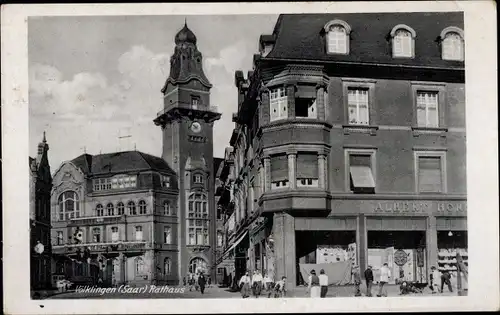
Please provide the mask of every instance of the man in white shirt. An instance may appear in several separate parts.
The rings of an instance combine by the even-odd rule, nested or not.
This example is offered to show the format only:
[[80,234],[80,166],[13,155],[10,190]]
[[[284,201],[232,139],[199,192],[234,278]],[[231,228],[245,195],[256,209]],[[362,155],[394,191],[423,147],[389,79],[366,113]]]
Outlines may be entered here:
[[254,296],[257,298],[260,296],[262,288],[263,279],[261,274],[259,270],[256,270],[252,278],[252,287]]
[[390,277],[391,277],[391,273],[387,263],[384,263],[380,270],[379,290],[379,294],[376,295],[379,297],[383,296],[387,297],[387,291],[385,287],[385,286],[388,282]]
[[270,292],[272,288],[272,283],[273,281],[270,276],[266,273],[263,279],[264,286],[266,291]]
[[319,282],[321,290],[320,295],[321,298],[325,298],[328,291],[328,277],[325,273],[323,269],[321,269],[320,272],[319,278]]
[[241,287],[241,294],[243,298],[245,298],[249,297],[249,289],[251,280],[249,275],[248,270],[241,278],[239,282],[239,286]]

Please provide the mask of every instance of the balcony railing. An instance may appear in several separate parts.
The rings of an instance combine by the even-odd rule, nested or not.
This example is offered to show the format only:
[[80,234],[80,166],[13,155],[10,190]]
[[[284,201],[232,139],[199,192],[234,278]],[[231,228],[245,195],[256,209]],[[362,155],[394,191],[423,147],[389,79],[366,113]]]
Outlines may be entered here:
[[197,111],[208,111],[216,113],[218,113],[218,107],[216,106],[208,106],[200,104],[198,105],[193,105],[190,103],[181,102],[177,102],[170,105],[157,113],[157,117],[162,116],[173,108],[178,108],[189,109]]
[[126,216],[128,215],[115,215],[111,216],[92,216],[72,218],[68,220],[65,221],[68,222],[68,226],[75,226],[96,225],[100,225],[115,224],[126,223]]
[[56,245],[52,246],[53,253],[57,254],[66,253],[70,253],[75,252],[79,249],[84,250],[82,249],[88,248],[92,252],[118,251],[135,250],[143,250],[152,248],[151,243],[146,241],[115,241],[117,242],[94,243],[69,244],[63,245]]

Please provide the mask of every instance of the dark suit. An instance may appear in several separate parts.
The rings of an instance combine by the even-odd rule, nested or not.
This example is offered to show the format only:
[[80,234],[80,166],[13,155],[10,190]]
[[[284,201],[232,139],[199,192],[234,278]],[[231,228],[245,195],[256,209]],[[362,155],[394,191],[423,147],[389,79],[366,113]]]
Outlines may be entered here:
[[198,285],[200,286],[200,290],[203,295],[204,293],[204,291],[206,283],[206,277],[205,279],[204,275],[200,275],[198,278]]
[[374,278],[373,275],[373,271],[369,268],[367,269],[366,269],[364,273],[366,284],[367,290],[365,295],[369,297],[373,295],[372,294],[371,291]]

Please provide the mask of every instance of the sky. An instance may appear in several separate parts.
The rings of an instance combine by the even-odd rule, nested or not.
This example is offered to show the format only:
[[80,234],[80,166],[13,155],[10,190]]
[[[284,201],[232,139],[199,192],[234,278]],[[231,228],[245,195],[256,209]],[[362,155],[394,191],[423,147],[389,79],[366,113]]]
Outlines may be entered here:
[[213,85],[211,92],[211,106],[217,106],[223,117],[214,126],[214,157],[223,157],[234,125],[231,120],[232,113],[237,111],[237,90],[234,84],[234,71],[241,70],[246,74],[252,67],[253,54],[258,53],[258,42],[260,34],[272,34],[278,15],[241,15],[197,16],[171,15],[167,16],[84,16],[62,17],[30,17],[28,22],[29,99],[30,156],[35,157],[38,143],[42,140],[44,130],[49,146],[49,161],[52,173],[65,161],[71,160],[84,153],[95,154],[138,149],[137,150],[161,157],[162,143],[161,129],[153,123],[156,113],[163,109],[163,100],[161,90],[169,73],[170,57],[173,52],[175,35],[183,26],[186,18],[188,26],[196,35],[198,50],[202,53],[205,74]]

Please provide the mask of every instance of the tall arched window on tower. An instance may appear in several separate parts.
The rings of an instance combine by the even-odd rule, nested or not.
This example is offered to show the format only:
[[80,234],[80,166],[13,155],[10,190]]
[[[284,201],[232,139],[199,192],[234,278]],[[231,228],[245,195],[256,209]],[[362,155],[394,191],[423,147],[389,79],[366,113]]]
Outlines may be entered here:
[[164,274],[166,275],[170,275],[171,273],[171,267],[172,263],[171,258],[167,257],[164,260]]
[[146,214],[147,212],[147,206],[145,201],[144,200],[140,200],[139,203],[139,214]]
[[341,20],[333,20],[326,24],[324,28],[326,35],[327,53],[332,54],[349,54],[349,45],[351,28],[347,23]]
[[464,61],[464,39],[463,32],[460,28],[456,27],[446,27],[441,33],[440,37],[441,41],[442,57],[443,60]]
[[79,203],[79,198],[77,193],[73,191],[66,191],[59,195],[58,201],[59,205],[59,220],[77,218],[80,216]]
[[392,49],[393,57],[398,58],[413,58],[415,55],[415,49],[414,45],[416,34],[414,30],[410,27],[404,24],[400,24],[395,26],[392,30],[390,34],[392,42]]
[[207,195],[203,193],[195,192],[190,195],[188,199],[188,213],[187,217],[188,233],[188,245],[209,245],[208,230],[208,200]]

